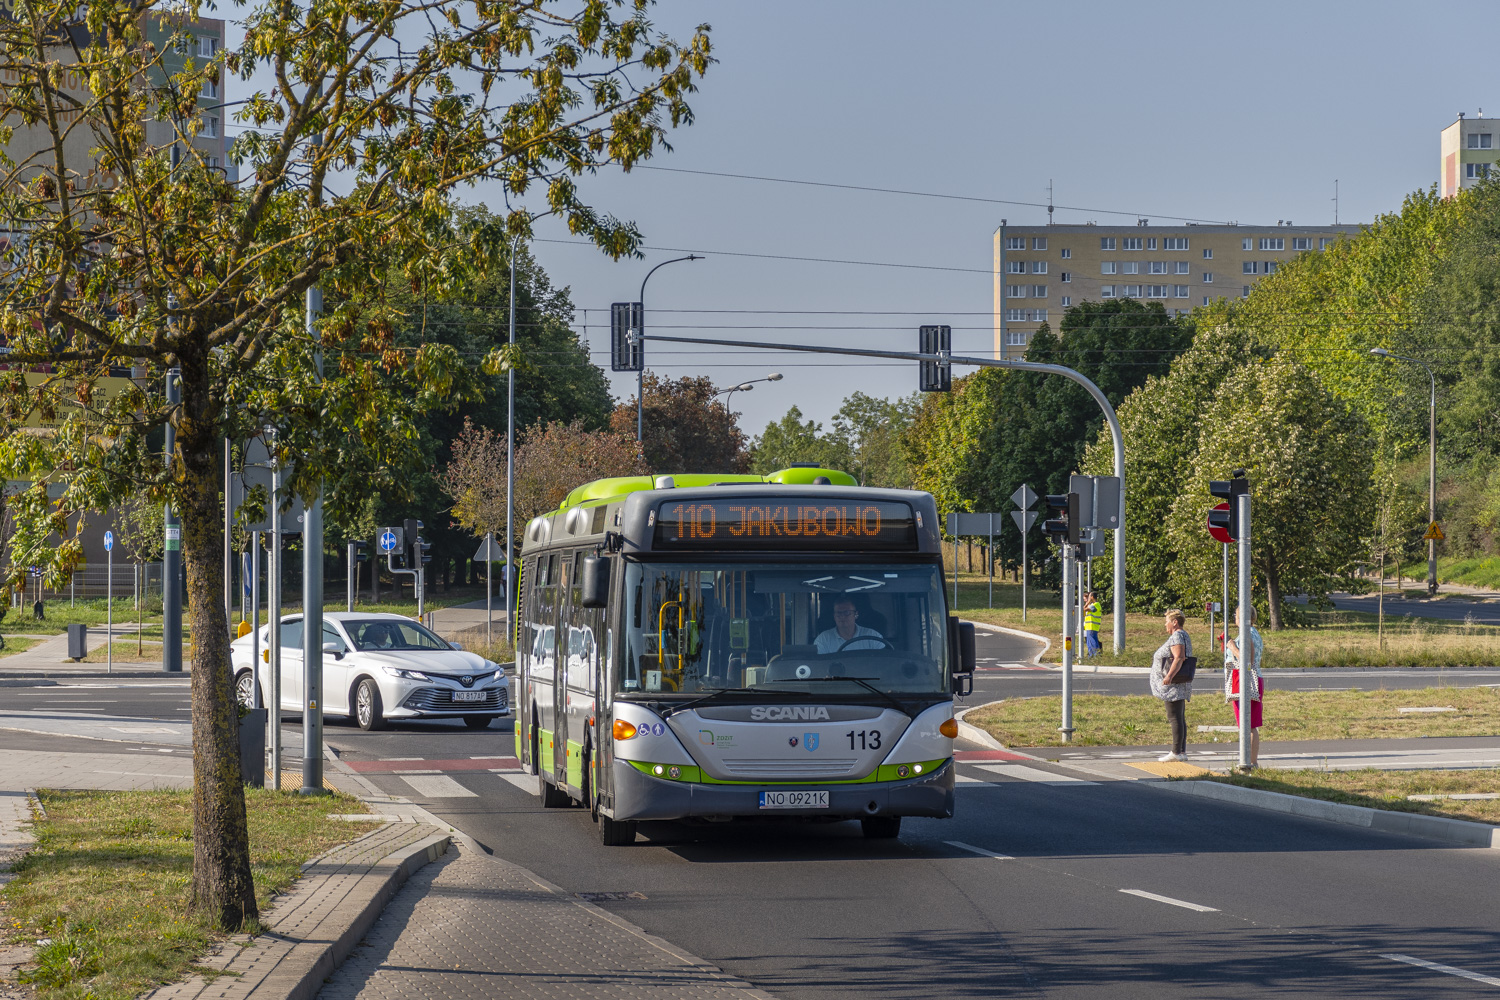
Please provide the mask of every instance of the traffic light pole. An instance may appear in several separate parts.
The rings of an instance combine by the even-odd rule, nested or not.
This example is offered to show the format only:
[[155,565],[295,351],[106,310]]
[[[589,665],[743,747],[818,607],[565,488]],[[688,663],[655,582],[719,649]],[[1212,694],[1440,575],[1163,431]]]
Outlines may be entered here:
[[[302,795],[326,795],[323,783],[323,503],[320,481],[317,493],[305,507],[303,534],[303,625],[304,701]],[[315,322],[323,307],[320,290],[314,287],[307,290],[305,323],[307,332],[314,345],[314,364],[319,382],[322,374],[322,359]]]
[[1074,731],[1072,712],[1072,672],[1074,653],[1072,621],[1072,576],[1074,564],[1072,545],[1065,542],[1062,547],[1062,633],[1064,637],[1062,660],[1062,719],[1060,729],[1065,742],[1071,742]]
[[346,606],[349,613],[354,611],[356,588],[356,578],[357,568],[355,543],[351,540],[347,546],[347,597]]
[[1239,651],[1239,765],[1243,768],[1251,767],[1251,711],[1253,703],[1250,693],[1254,680],[1249,666],[1254,656],[1254,647],[1248,636],[1251,602],[1251,498],[1247,492],[1235,498],[1238,505],[1238,584],[1239,591],[1237,644]]
[[1118,655],[1125,647],[1126,545],[1126,492],[1123,435],[1115,410],[1101,390],[1086,376],[1066,366],[1023,361],[920,353],[717,339],[678,337],[643,333],[641,339],[665,342],[844,355],[933,362],[979,367],[993,367],[1061,375],[1084,387],[1100,407],[1111,432],[1113,451],[1113,473],[1120,481],[1119,511],[1114,547],[1112,601],[1113,649]]

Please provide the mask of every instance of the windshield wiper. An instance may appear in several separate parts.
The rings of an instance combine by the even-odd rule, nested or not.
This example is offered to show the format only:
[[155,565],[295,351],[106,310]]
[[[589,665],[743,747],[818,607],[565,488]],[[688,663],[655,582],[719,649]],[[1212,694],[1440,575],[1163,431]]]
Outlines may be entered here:
[[841,681],[851,681],[859,684],[873,693],[883,698],[904,714],[913,715],[905,704],[889,693],[881,690],[868,682],[872,680],[876,680],[880,678],[868,678],[845,676],[825,676],[823,677],[795,678],[788,678],[787,681],[798,683],[810,681],[828,682]]
[[731,693],[754,693],[756,689],[747,687],[737,687],[735,688],[718,688],[683,703],[672,704],[661,709],[660,713],[665,720],[675,713],[709,701],[722,694]]

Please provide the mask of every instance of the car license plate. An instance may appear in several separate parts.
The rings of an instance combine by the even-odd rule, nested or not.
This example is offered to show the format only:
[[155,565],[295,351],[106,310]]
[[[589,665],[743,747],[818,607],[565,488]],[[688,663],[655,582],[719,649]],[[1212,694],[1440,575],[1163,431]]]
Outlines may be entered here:
[[761,791],[759,809],[829,809],[829,792],[825,790],[818,791]]
[[450,696],[454,702],[483,702],[487,696],[487,692],[483,691],[453,691]]

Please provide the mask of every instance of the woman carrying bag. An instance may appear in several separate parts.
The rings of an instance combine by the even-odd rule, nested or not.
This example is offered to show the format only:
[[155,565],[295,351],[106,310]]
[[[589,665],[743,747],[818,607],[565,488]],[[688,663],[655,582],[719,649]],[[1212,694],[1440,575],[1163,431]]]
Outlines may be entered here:
[[1159,758],[1161,762],[1179,762],[1185,760],[1187,735],[1185,707],[1191,696],[1191,686],[1197,663],[1192,653],[1191,638],[1184,629],[1185,617],[1181,610],[1171,609],[1165,613],[1164,624],[1169,636],[1153,655],[1150,677],[1151,692],[1154,696],[1164,701],[1168,718],[1172,728],[1172,747],[1170,752]]

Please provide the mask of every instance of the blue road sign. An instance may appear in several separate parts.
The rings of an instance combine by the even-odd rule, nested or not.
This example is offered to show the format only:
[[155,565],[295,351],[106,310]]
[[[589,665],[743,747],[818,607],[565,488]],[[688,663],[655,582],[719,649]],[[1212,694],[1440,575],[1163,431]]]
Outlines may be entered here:
[[112,531],[106,531],[104,534],[104,546],[107,551],[111,551],[114,543],[114,537]]
[[392,531],[386,531],[380,536],[379,541],[381,550],[385,552],[390,552],[396,549],[397,545],[397,537]]

